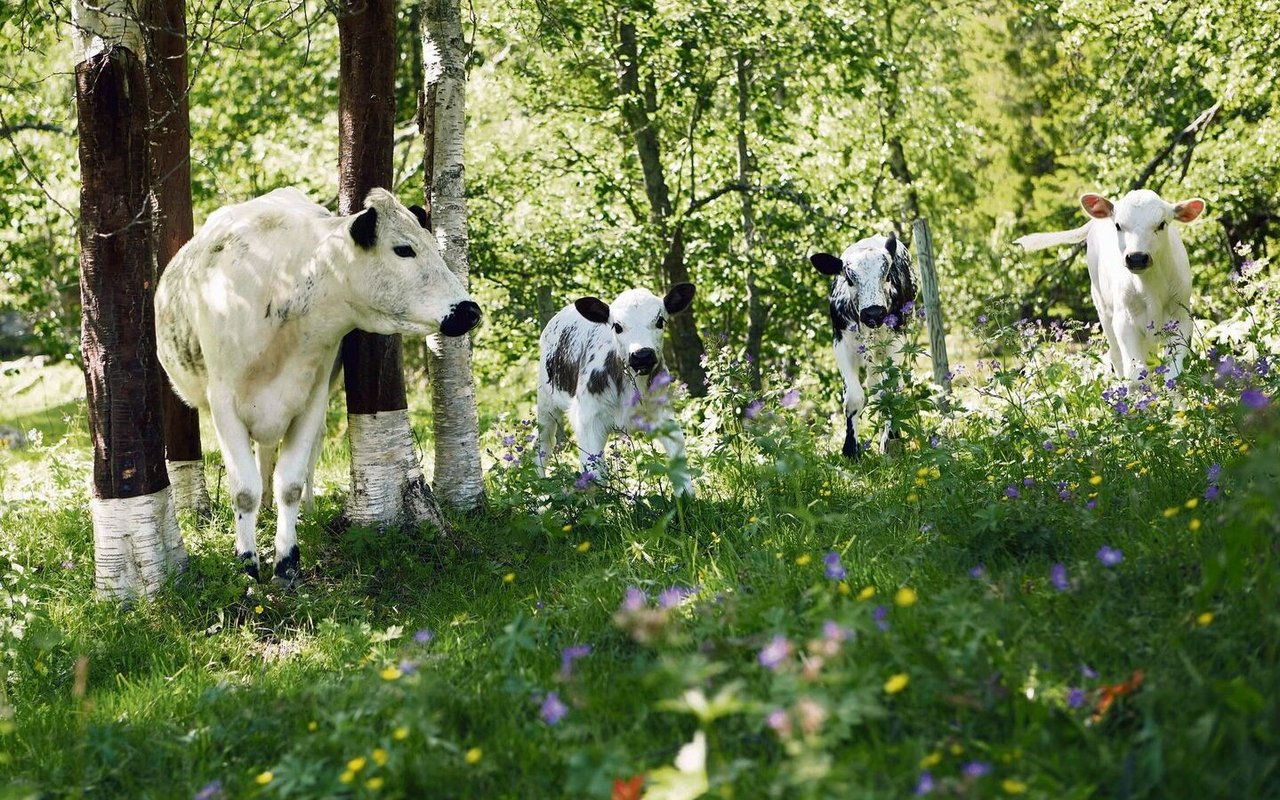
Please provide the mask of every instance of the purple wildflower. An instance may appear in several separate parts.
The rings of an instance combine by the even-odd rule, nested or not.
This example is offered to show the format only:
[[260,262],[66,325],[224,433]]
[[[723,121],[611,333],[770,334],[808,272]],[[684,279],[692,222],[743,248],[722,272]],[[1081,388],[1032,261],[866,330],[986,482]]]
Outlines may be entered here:
[[851,637],[852,632],[831,619],[823,622],[822,630],[824,639],[835,642],[845,641]]
[[837,581],[844,580],[847,576],[847,572],[841,562],[840,554],[835,551],[831,551],[824,556],[825,574],[828,579]]
[[1036,483],[1032,477],[1025,477],[1023,480],[1024,487],[1031,487]]
[[1205,491],[1203,497],[1206,501],[1212,501],[1217,499],[1220,493],[1219,485],[1215,484],[1210,484]]
[[915,796],[923,796],[929,794],[934,790],[936,785],[935,780],[929,771],[923,771],[920,775],[914,791]]
[[541,705],[540,712],[541,719],[548,725],[554,725],[561,721],[567,714],[569,710],[559,697],[557,692],[553,691],[548,693]]
[[988,323],[988,318],[986,314],[981,314],[977,317],[977,321],[980,325]]
[[793,388],[786,392],[780,400],[780,405],[785,408],[792,408],[798,404],[800,397],[800,393],[798,389]]
[[74,569],[76,565],[73,560],[68,559],[62,561],[60,565],[62,569],[66,570],[70,570]]
[[759,663],[767,669],[774,670],[791,654],[791,646],[788,640],[783,636],[779,634],[773,637],[770,641],[760,652],[758,656]]
[[674,379],[672,375],[664,369],[655,374],[650,380],[649,385],[650,390],[655,390],[663,388],[670,385]]
[[764,406],[763,400],[757,399],[748,404],[744,411],[744,416],[748,419],[755,419],[760,413]]
[[509,462],[514,461],[514,455],[509,452],[503,455],[503,460]]
[[502,444],[507,447],[514,446],[516,438],[514,434],[508,434],[502,438]]
[[780,735],[785,735],[790,729],[790,722],[788,714],[786,710],[782,708],[776,708],[769,713],[766,718],[766,723],[768,727]]
[[1083,689],[1074,687],[1068,690],[1066,701],[1069,708],[1079,708],[1084,705],[1085,699],[1085,693]]
[[1074,429],[1069,429],[1067,432],[1068,438],[1072,439],[1076,439],[1078,435],[1077,431]]
[[990,774],[992,768],[989,763],[981,761],[972,761],[965,764],[962,768],[961,772],[966,777],[975,780]]
[[1045,440],[1042,445],[1043,449],[1046,451],[1053,451],[1055,448],[1055,443],[1051,440]]
[[976,580],[985,578],[985,567],[981,563],[969,569],[968,573],[970,577]]
[[657,602],[660,607],[666,609],[672,608],[680,605],[686,598],[696,594],[696,590],[689,587],[674,586],[664,590],[658,595]]
[[194,800],[216,800],[224,796],[222,784],[221,780],[216,779],[202,786],[194,796]]
[[413,639],[415,643],[424,645],[429,643],[433,640],[435,636],[434,632],[429,629],[420,629],[414,633]]
[[399,661],[398,668],[402,674],[407,675],[415,673],[418,667],[418,662],[413,660],[406,659]]
[[877,605],[872,612],[872,617],[878,629],[883,632],[889,630],[889,623],[887,622],[888,610],[886,606],[882,605]]
[[1260,410],[1269,406],[1270,400],[1266,394],[1259,390],[1252,388],[1247,388],[1242,392],[1240,397],[1242,405],[1254,410]]
[[1086,664],[1080,664],[1080,672],[1082,676],[1088,679],[1094,679],[1098,678],[1098,673]]
[[941,439],[936,433],[930,437],[929,442],[930,446],[936,448],[939,446]]
[[648,595],[642,590],[634,586],[628,586],[625,592],[623,600],[621,604],[621,610],[631,612],[639,611],[647,605],[648,601]]
[[921,533],[927,533],[933,529],[932,523],[926,523],[921,524],[920,529],[919,529]]
[[1018,499],[1020,496],[1020,492],[1015,484],[1009,484],[1004,493],[1007,498],[1012,499]]
[[896,314],[890,313],[884,317],[883,322],[884,326],[892,329],[898,326],[899,319]]
[[1097,501],[1090,498],[1085,504],[1085,509],[1090,511],[1095,509],[1097,505]]
[[597,476],[592,470],[584,470],[575,481],[575,488],[579,490],[586,490],[595,480]]
[[1070,588],[1070,584],[1065,565],[1061,563],[1056,563],[1051,566],[1050,577],[1051,584],[1059,591],[1065,591]]
[[1112,548],[1104,544],[1096,553],[1097,558],[1102,565],[1109,567],[1117,565],[1123,561],[1123,553],[1118,549]]
[[1207,480],[1211,482],[1217,482],[1220,477],[1222,466],[1218,463],[1214,463],[1207,468],[1206,473]]
[[915,308],[915,301],[909,300],[903,304],[901,310],[904,315],[909,315]]
[[567,679],[571,677],[575,660],[588,656],[592,651],[592,646],[589,644],[575,644],[561,650],[561,662],[559,675],[563,679]]

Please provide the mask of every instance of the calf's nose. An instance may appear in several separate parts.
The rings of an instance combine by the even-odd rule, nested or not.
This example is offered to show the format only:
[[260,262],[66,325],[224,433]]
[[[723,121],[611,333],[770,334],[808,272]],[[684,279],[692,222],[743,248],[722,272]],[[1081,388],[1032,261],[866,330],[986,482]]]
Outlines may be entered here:
[[454,337],[464,335],[473,329],[479,322],[481,318],[481,312],[479,306],[473,301],[467,300],[454,305],[450,312],[441,322],[441,333],[447,336]]
[[885,307],[877,305],[872,305],[861,310],[860,317],[862,323],[872,328],[877,328],[882,324],[888,311]]
[[1145,269],[1151,265],[1151,258],[1149,254],[1144,252],[1133,252],[1125,255],[1125,259],[1126,267],[1132,271],[1139,271]]
[[652,348],[643,348],[635,351],[630,354],[628,360],[629,365],[632,370],[639,374],[647,374],[652,371],[657,364],[657,354]]

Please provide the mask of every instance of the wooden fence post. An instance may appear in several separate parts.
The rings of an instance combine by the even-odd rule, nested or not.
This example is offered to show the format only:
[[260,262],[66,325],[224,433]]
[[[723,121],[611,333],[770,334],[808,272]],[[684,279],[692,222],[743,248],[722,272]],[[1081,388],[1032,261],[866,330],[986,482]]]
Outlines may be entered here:
[[936,270],[933,259],[933,250],[931,236],[926,218],[917,218],[913,224],[913,243],[921,276],[921,286],[929,336],[934,379],[943,390],[942,408],[946,410],[947,403],[946,396],[950,391],[949,363],[946,350],[945,335]]

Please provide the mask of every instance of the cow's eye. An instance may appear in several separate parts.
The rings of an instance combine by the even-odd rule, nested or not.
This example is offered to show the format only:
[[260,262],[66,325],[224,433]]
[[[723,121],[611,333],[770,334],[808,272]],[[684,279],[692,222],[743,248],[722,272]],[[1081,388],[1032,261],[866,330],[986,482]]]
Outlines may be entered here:
[[1157,225],[1156,230],[1157,232],[1162,231],[1167,227],[1167,221],[1162,221]]
[[393,248],[393,252],[400,257],[411,258],[415,256],[416,254],[415,250],[410,246],[406,245],[400,245]]
[[614,332],[619,334],[622,333],[623,329],[621,324],[615,322],[613,325]]
[[1115,227],[1116,231],[1119,232],[1122,230],[1120,224],[1116,222]]
[[663,318],[659,317],[655,323],[655,328],[662,329],[664,326],[665,322]]

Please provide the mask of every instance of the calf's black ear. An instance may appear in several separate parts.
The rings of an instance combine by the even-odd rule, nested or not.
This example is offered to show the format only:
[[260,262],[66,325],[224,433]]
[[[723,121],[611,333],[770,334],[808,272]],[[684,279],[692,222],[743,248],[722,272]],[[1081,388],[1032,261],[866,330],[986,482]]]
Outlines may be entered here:
[[591,322],[598,323],[607,323],[610,317],[610,310],[608,305],[598,298],[591,296],[577,299],[574,304],[581,316]]
[[377,211],[373,207],[369,207],[356,217],[350,225],[350,234],[356,245],[365,250],[371,249],[376,244],[377,222]]
[[688,308],[695,296],[695,285],[691,283],[680,283],[673,286],[666,295],[663,301],[665,309],[668,314],[677,314]]
[[428,210],[418,205],[409,205],[409,210],[416,218],[420,226],[425,229],[429,229]]
[[827,275],[835,275],[840,273],[843,267],[842,259],[827,253],[816,253],[810,256],[810,260],[813,266],[821,273]]
[[897,253],[898,242],[895,232],[890,232],[887,239],[886,245],[886,249],[891,256],[896,257]]

